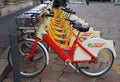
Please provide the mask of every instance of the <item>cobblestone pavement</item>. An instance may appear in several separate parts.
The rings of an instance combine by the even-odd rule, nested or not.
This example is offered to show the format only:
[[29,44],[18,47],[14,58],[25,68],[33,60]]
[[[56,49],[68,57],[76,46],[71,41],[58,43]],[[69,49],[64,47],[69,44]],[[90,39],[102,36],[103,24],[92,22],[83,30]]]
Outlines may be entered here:
[[[120,69],[120,54],[119,48],[120,49],[120,15],[120,6],[114,6],[114,4],[112,3],[102,3],[97,2],[93,3],[89,3],[91,4],[88,6],[84,4],[69,4],[68,6],[71,8],[76,11],[78,17],[85,19],[95,30],[101,31],[102,35],[102,37],[108,39],[112,39],[114,40],[116,45],[115,48],[117,52],[117,59],[115,59],[115,63],[117,63],[118,68],[115,65],[115,68],[119,69]],[[65,66],[63,62],[60,60],[61,59],[54,54],[56,53],[50,52],[50,63],[47,67],[42,73],[37,76],[33,78],[22,78],[22,82],[120,82],[120,73],[114,69],[114,67],[106,74],[100,77],[94,78],[87,77],[81,74],[82,73],[77,73],[72,69],[69,67]],[[12,70],[8,75],[3,82],[13,82],[13,77]]]

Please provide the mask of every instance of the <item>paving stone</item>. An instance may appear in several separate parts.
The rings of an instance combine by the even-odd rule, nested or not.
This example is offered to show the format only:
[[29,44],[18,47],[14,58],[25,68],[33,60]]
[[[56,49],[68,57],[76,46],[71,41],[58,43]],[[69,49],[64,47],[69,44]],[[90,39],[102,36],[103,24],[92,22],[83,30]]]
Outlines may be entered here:
[[119,80],[112,78],[99,78],[94,82],[120,82],[120,80]]
[[41,78],[22,78],[22,82],[41,82]]
[[50,58],[55,59],[57,57],[58,57],[56,53],[50,52],[49,54]]
[[7,60],[5,59],[0,59],[0,73],[5,69],[8,64]]
[[40,82],[59,82],[61,81],[51,80],[43,80]]
[[51,64],[53,65],[49,64],[46,68],[45,70],[54,71],[56,71],[60,72],[61,71],[62,72],[65,68],[67,66],[63,65],[61,65]]
[[11,69],[8,74],[7,77],[8,78],[13,78],[14,77],[13,72],[13,70]]
[[54,60],[56,60],[55,64],[62,65],[64,65],[65,64],[60,57],[58,57]]
[[56,60],[56,59],[51,58],[50,57],[49,62],[50,65],[55,64]]
[[92,78],[86,77],[82,75],[79,73],[74,72],[70,73],[72,72],[66,72],[68,73],[65,72],[59,79],[59,81],[68,82],[95,82],[96,78]]
[[75,70],[68,66],[66,66],[66,69],[65,67],[64,72],[75,72]]
[[116,60],[115,58],[115,64],[116,62],[119,66],[120,64],[120,59],[118,57]]
[[115,70],[110,70],[109,72],[99,78],[109,79],[109,78],[113,79],[120,80],[119,76],[120,77],[119,73],[118,75]]
[[9,70],[9,67],[7,59],[0,59],[0,81],[5,77]]
[[60,72],[61,71],[62,72],[65,68],[67,66],[63,65],[54,65],[50,68],[54,71],[56,71]]
[[43,79],[41,80],[56,80],[64,73],[62,72],[58,72],[60,71],[55,72],[57,71],[44,70],[41,74],[36,77],[39,77]]
[[10,48],[9,46],[6,50],[5,48],[5,51],[0,55],[0,59],[7,59],[8,57],[8,52]]
[[8,78],[4,80],[2,81],[4,82],[14,82],[14,79],[12,78]]

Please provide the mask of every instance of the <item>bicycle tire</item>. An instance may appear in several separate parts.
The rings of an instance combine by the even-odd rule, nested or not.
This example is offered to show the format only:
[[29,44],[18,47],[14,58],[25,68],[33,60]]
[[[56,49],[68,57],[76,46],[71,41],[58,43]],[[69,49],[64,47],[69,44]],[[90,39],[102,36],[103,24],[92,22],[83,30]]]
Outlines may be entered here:
[[[19,41],[26,39],[26,38],[35,39],[35,33],[21,33],[21,35],[19,37]],[[49,46],[42,40],[40,40],[40,44],[41,43],[45,46],[48,51],[49,51]]]
[[[98,61],[94,62],[81,63],[77,63],[76,62],[77,68],[81,68],[78,70],[83,74],[90,77],[96,77],[101,76],[108,72],[111,68],[114,61],[114,57],[112,51],[110,49],[106,48],[102,49],[101,49],[98,54]],[[104,57],[102,57],[103,54]],[[104,58],[106,59],[103,59]]]
[[[19,52],[18,51],[19,55],[20,69],[20,74],[25,77],[32,78],[30,77],[34,77],[39,74],[45,69],[47,60],[44,48],[42,46],[44,45],[40,44],[37,44],[37,48],[32,58],[32,60],[26,60],[27,55],[28,55],[27,50],[25,53],[25,50],[23,54],[23,51],[21,51],[20,47],[25,44],[28,43],[32,46],[34,42],[35,41],[27,40],[22,40],[18,42]],[[12,62],[12,57],[11,50],[10,48],[8,55],[8,61],[11,67],[13,67]],[[30,49],[32,49],[24,46],[23,50],[24,48],[24,50],[26,49]],[[32,71],[34,68],[35,68],[35,71]],[[28,51],[29,52],[31,51],[28,50]],[[37,68],[38,65],[38,70]],[[25,66],[26,64],[26,68]],[[34,67],[35,65],[36,67]],[[33,69],[32,68],[33,66]]]

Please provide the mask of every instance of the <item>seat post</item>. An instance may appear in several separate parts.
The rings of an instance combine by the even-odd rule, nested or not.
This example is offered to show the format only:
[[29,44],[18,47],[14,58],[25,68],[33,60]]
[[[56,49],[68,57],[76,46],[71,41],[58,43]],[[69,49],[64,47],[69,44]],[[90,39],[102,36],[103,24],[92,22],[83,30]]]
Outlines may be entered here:
[[76,38],[79,38],[80,32],[81,31],[79,31]]

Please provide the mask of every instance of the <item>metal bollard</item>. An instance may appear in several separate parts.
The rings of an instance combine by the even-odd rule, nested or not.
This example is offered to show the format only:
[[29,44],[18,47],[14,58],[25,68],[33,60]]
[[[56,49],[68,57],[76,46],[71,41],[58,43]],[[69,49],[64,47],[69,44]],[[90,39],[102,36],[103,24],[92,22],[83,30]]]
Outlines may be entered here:
[[21,82],[20,69],[19,62],[18,49],[18,34],[16,31],[15,33],[11,33],[9,36],[11,49],[12,53],[12,57],[13,67],[14,81],[15,82]]

